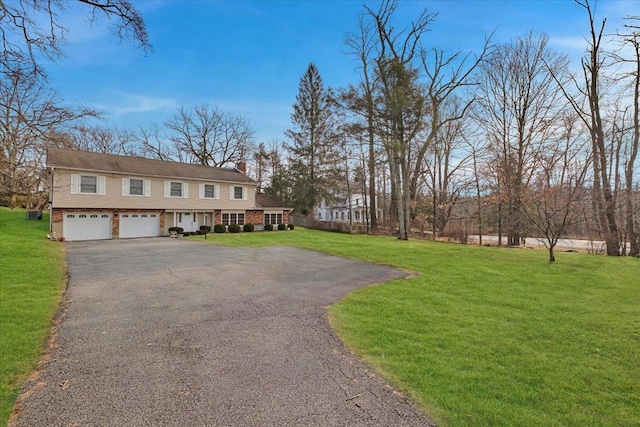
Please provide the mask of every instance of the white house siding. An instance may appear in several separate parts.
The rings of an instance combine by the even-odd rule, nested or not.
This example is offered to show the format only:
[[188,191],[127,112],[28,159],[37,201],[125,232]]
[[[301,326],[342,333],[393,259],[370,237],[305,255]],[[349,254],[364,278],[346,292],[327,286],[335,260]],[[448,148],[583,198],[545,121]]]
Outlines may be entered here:
[[[216,209],[239,210],[246,210],[255,208],[255,185],[187,180],[141,177],[136,177],[151,179],[151,196],[122,196],[122,178],[129,175],[111,174],[96,174],[87,172],[62,170],[57,169],[54,174],[53,186],[55,187],[53,205],[57,207],[77,208],[136,209],[157,209],[189,211],[202,211]],[[71,177],[72,173],[106,176],[105,195],[71,194]],[[187,182],[189,187],[188,198],[180,198],[164,197],[164,180]],[[219,199],[200,199],[198,190],[199,184],[205,182],[219,185]],[[230,200],[230,188],[234,186],[245,186],[247,196],[245,200]]]

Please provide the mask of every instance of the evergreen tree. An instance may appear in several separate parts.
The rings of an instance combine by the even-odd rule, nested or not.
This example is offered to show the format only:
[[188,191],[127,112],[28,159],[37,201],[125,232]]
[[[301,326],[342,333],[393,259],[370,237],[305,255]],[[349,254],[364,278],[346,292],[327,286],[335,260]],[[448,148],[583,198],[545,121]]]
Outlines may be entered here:
[[322,79],[316,66],[312,62],[300,80],[299,89],[291,116],[292,128],[286,131],[286,135],[289,140],[287,147],[290,154],[290,170],[292,177],[292,201],[295,209],[305,214],[313,213],[313,208],[322,198],[331,199],[335,192],[336,183],[339,173],[335,167],[338,151],[336,147],[338,143],[335,124],[333,97],[330,90],[324,88]]

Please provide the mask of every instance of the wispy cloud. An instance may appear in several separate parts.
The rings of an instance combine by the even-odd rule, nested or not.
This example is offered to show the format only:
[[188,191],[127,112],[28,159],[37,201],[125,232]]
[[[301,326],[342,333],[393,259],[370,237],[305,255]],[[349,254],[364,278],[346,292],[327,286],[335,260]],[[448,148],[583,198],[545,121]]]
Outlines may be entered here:
[[111,115],[117,116],[121,115],[142,113],[167,112],[177,109],[180,105],[177,101],[171,98],[159,97],[119,91],[110,91],[109,95],[113,99],[108,103],[96,103],[97,106]]
[[551,37],[549,41],[553,46],[567,50],[571,51],[571,53],[583,53],[586,49],[588,44],[584,37],[580,36],[572,36],[568,37]]

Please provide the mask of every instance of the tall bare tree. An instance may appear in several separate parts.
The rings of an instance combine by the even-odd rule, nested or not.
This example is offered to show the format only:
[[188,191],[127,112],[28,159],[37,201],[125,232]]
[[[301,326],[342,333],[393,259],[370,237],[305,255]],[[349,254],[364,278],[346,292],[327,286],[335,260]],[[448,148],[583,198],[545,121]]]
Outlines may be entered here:
[[386,151],[390,170],[392,205],[397,214],[399,233],[399,239],[407,240],[409,236],[411,217],[411,199],[412,143],[422,128],[425,111],[425,101],[419,86],[417,61],[420,50],[420,39],[438,15],[424,9],[410,26],[399,31],[393,26],[392,19],[398,4],[396,0],[385,0],[377,12],[365,6],[367,12],[377,30],[376,75],[380,82],[376,116],[378,129]]
[[245,159],[253,150],[253,140],[254,132],[250,127],[248,122],[244,117],[223,112],[206,104],[191,108],[180,107],[175,115],[164,124],[167,129],[166,138],[174,144],[175,152],[184,154],[184,159],[188,162],[211,166],[221,167]]
[[483,63],[480,89],[481,97],[479,101],[476,117],[488,138],[490,149],[494,157],[494,165],[501,203],[507,206],[507,219],[508,245],[518,245],[525,226],[523,222],[522,195],[538,165],[539,154],[548,148],[546,144],[555,129],[552,125],[560,116],[566,103],[553,78],[564,79],[568,59],[549,48],[547,35],[535,35],[531,32],[525,36],[513,39],[510,43],[496,46],[489,58]]
[[[631,99],[630,113],[631,117],[629,126],[622,126],[632,136],[627,139],[627,160],[625,168],[625,220],[628,239],[630,244],[629,251],[630,256],[640,256],[640,225],[637,216],[637,211],[640,207],[636,206],[635,195],[638,191],[635,187],[637,176],[635,175],[636,163],[640,142],[640,17],[629,17],[623,33],[619,33],[618,37],[622,39],[622,46],[620,53],[616,55],[618,61],[630,65],[630,69],[623,80],[627,82]],[[625,50],[630,50],[629,54],[625,55]]]
[[57,140],[57,135],[82,117],[97,116],[97,111],[85,107],[75,108],[63,107],[60,100],[54,91],[50,90],[37,75],[26,75],[18,72],[0,75],[0,193],[2,197],[2,203],[15,208],[21,204],[20,200],[26,199],[40,190],[43,165],[42,161],[46,145]]
[[348,91],[343,92],[341,98],[348,109],[360,115],[364,122],[366,132],[368,153],[367,163],[368,179],[368,195],[369,224],[370,230],[375,231],[378,226],[377,210],[376,171],[377,156],[376,151],[374,96],[378,82],[373,71],[375,67],[373,55],[375,46],[375,27],[365,19],[365,15],[360,15],[358,23],[358,31],[347,35],[345,43],[350,49],[349,53],[357,58],[361,72],[361,81],[358,87],[350,87]]
[[[0,72],[46,75],[45,71],[41,64],[41,59],[55,60],[63,56],[66,28],[61,24],[60,16],[71,3],[64,0],[14,0],[12,1],[0,1],[0,42],[2,50],[0,52]],[[136,8],[127,0],[79,0],[77,1],[87,7],[90,21],[94,22],[102,15],[112,23],[112,31],[118,38],[131,40],[146,52],[152,49],[144,21]]]

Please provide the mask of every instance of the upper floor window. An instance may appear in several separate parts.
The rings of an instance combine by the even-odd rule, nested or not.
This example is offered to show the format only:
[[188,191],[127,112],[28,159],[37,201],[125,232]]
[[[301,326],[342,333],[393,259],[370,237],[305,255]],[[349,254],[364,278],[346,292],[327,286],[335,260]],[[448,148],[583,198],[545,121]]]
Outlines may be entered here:
[[91,194],[97,194],[97,177],[93,176],[81,175],[80,180],[80,193]]
[[219,188],[216,184],[212,184],[201,183],[199,186],[199,199],[219,199]]
[[140,196],[151,197],[151,181],[147,179],[137,178],[122,178],[122,196]]
[[171,182],[170,195],[172,197],[182,197],[182,183],[180,182]]
[[188,198],[188,183],[179,181],[164,181],[164,197],[184,198]]
[[85,194],[102,195],[106,194],[106,177],[104,176],[77,174],[71,174],[71,181],[70,190],[71,194]]
[[129,184],[129,194],[132,195],[144,195],[144,181],[141,179],[130,179]]
[[234,199],[239,200],[243,199],[243,187],[239,186],[235,186],[233,192],[234,190]]

